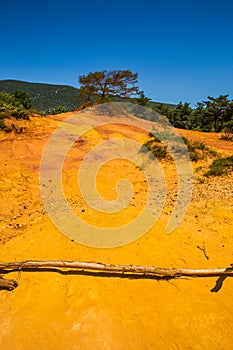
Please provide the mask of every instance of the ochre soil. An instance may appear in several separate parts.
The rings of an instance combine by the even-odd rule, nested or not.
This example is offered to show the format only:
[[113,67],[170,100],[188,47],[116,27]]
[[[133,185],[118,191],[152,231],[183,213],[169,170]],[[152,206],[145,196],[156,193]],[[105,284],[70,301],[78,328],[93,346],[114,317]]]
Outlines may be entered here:
[[[99,350],[189,349],[202,350],[232,349],[233,339],[233,300],[232,296],[233,278],[181,278],[169,281],[144,278],[137,279],[83,274],[46,271],[23,271],[1,274],[6,278],[18,279],[19,286],[13,291],[0,290],[1,307],[0,348],[6,350],[88,350],[92,349]],[[108,249],[93,248],[81,245],[61,233],[50,220],[44,209],[40,195],[39,182],[39,167],[44,148],[52,132],[72,113],[57,116],[35,117],[26,123],[27,131],[22,134],[0,134],[0,178],[1,206],[0,217],[1,261],[17,261],[26,259],[92,261],[123,264],[152,265],[160,267],[201,268],[229,267],[233,262],[233,175],[200,181],[203,177],[202,172],[212,160],[193,163],[194,177],[193,199],[181,224],[173,233],[167,234],[165,229],[177,195],[177,175],[172,162],[161,162],[168,186],[166,203],[160,218],[149,231],[137,240],[124,246]],[[64,192],[71,207],[81,219],[93,225],[108,227],[130,223],[141,211],[145,204],[147,189],[143,173],[130,162],[115,160],[103,167],[97,177],[97,189],[105,200],[116,199],[115,187],[118,180],[126,177],[134,185],[134,197],[129,207],[117,215],[97,212],[86,204],[77,188],[77,170],[84,156],[93,146],[104,140],[125,137],[143,142],[147,134],[134,127],[126,126],[122,117],[122,125],[113,124],[120,121],[116,118],[89,116],[93,118],[100,118],[110,124],[91,131],[84,135],[83,140],[73,146],[64,165],[63,180]],[[233,144],[219,139],[219,135],[180,130],[181,135],[193,140],[202,141],[224,156],[233,154]],[[149,126],[148,122],[138,121],[139,126]]]

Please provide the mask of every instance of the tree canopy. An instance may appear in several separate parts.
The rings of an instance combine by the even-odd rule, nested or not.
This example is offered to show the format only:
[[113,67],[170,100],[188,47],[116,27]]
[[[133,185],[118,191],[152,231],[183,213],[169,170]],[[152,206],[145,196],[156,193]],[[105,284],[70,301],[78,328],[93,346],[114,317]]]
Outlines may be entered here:
[[17,101],[22,104],[25,109],[27,110],[31,108],[32,107],[31,103],[31,99],[25,91],[20,90],[16,90],[13,95],[16,101]]
[[232,130],[233,122],[233,100],[229,100],[228,95],[221,95],[217,97],[208,96],[208,100],[197,103],[196,108],[192,109],[187,101],[184,103],[180,102],[175,108],[166,110],[158,110],[157,105],[154,109],[167,116],[169,120],[175,127],[180,128],[187,129],[204,131],[208,132],[212,131],[219,132],[223,130]]
[[131,97],[138,93],[137,81],[138,75],[137,73],[133,73],[129,70],[121,70],[109,71],[105,70],[103,71],[92,72],[87,75],[83,75],[79,76],[79,84],[81,85],[80,90],[80,94],[83,98],[83,102],[91,101],[92,98],[100,103],[104,102],[112,97],[120,97],[124,98]]

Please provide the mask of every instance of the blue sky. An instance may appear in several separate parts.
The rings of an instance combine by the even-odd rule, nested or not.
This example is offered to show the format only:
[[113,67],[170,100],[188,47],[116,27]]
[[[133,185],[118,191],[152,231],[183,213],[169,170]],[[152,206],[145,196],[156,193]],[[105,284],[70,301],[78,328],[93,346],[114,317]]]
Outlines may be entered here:
[[206,99],[208,95],[229,94],[233,100],[233,2],[229,0],[215,1],[185,0],[143,0],[94,1],[56,0],[34,0],[9,1],[3,0],[1,4],[1,15],[0,26],[1,32],[0,79],[18,79],[28,81],[71,85],[78,87],[78,76],[93,71],[108,69],[128,69],[139,73],[139,88],[156,101],[175,103],[188,101],[193,105],[197,102]]

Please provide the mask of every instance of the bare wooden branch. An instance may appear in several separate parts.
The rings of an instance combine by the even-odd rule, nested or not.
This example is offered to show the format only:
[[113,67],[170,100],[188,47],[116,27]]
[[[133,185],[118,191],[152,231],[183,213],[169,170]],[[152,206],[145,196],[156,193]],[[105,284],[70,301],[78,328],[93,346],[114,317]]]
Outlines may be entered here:
[[0,278],[0,289],[12,290],[15,289],[18,285],[17,281],[6,279],[5,279],[1,277]]
[[74,269],[85,271],[93,271],[119,274],[120,273],[124,274],[128,273],[132,274],[141,275],[154,276],[164,278],[177,278],[182,276],[201,277],[224,276],[233,276],[233,267],[226,268],[208,269],[193,269],[171,268],[161,268],[153,266],[124,265],[112,264],[106,264],[98,262],[89,262],[67,261],[63,261],[51,260],[47,261],[33,260],[24,260],[26,261],[12,262],[0,262],[0,271],[14,270],[18,269],[31,269],[29,270],[44,268],[51,268]]

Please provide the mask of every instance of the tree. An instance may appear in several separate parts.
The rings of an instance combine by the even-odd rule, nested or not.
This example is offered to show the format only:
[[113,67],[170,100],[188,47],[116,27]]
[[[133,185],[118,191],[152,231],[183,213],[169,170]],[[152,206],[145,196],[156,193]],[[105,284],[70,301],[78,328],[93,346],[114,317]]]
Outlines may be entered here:
[[144,91],[140,91],[138,92],[139,98],[137,99],[137,103],[142,106],[148,106],[149,102],[151,99],[145,96],[145,95]]
[[169,115],[169,119],[173,125],[174,126],[178,128],[189,129],[191,128],[191,116],[192,110],[188,103],[186,102],[183,104],[181,101],[175,108],[171,110]]
[[133,73],[129,70],[124,70],[108,71],[104,70],[104,71],[90,73],[87,75],[83,75],[79,76],[79,84],[81,84],[80,90],[80,94],[83,98],[83,102],[87,102],[91,101],[91,98],[98,99],[96,100],[100,103],[106,102],[107,98],[116,97],[120,97],[125,98],[130,97],[138,93],[138,87],[134,85],[137,84],[138,73]]
[[25,108],[21,102],[14,97],[16,96],[6,93],[0,92],[0,118],[3,119],[8,118],[25,119],[29,119],[29,111],[25,109]]
[[232,109],[230,100],[228,99],[228,95],[221,95],[216,98],[209,96],[207,101],[203,101],[202,103],[198,103],[197,110],[197,114],[199,118],[201,125],[201,129],[205,131],[214,131],[218,132],[222,130],[224,126],[224,124],[230,120],[232,113]]
[[164,116],[169,117],[171,113],[171,108],[169,108],[166,104],[162,103],[156,103],[156,105],[154,105],[153,110],[154,110],[160,114]]
[[31,108],[31,99],[27,94],[25,91],[20,90],[16,90],[13,95],[16,101],[20,102],[23,106],[27,110]]

